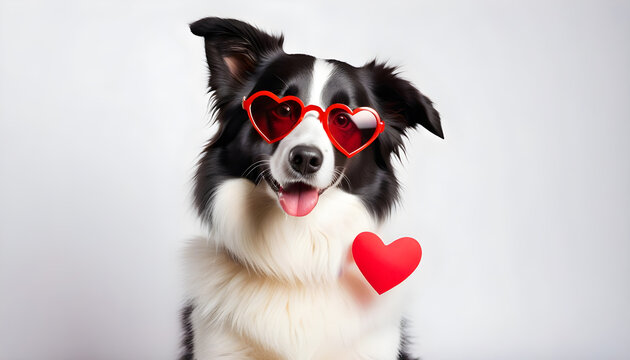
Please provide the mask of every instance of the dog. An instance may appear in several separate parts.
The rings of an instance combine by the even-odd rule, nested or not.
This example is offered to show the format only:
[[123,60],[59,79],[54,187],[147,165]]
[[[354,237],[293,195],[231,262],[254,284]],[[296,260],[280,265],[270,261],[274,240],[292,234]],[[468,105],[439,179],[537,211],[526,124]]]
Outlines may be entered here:
[[191,241],[185,248],[187,303],[183,311],[184,335],[182,360],[237,359],[376,359],[383,360],[412,359],[406,352],[402,313],[403,293],[399,287],[378,296],[358,270],[349,250],[356,235],[365,231],[377,231],[399,198],[399,184],[391,162],[402,154],[405,134],[419,125],[443,139],[440,117],[430,101],[409,82],[398,75],[395,67],[372,61],[359,68],[337,60],[325,60],[302,54],[288,54],[283,51],[283,36],[274,36],[239,20],[208,17],[190,24],[191,33],[204,38],[214,116],[219,128],[201,154],[194,180],[194,201],[200,217],[209,230],[208,235]]

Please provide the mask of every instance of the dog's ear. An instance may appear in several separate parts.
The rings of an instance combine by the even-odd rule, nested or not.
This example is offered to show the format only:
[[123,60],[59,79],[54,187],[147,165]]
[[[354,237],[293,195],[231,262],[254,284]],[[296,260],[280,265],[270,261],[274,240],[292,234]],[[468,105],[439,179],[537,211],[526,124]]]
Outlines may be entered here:
[[431,100],[418,91],[410,82],[399,77],[395,67],[389,66],[372,61],[362,68],[367,71],[370,79],[371,89],[376,96],[386,115],[390,119],[395,121],[398,128],[402,130],[407,127],[415,128],[419,124],[440,138],[444,138],[439,114],[432,104]]
[[283,36],[275,37],[239,20],[208,17],[190,24],[190,28],[193,34],[204,37],[205,41],[205,49],[210,75],[209,86],[220,98],[224,94],[228,95],[230,91],[243,84],[252,74],[261,59],[274,53],[282,51]]

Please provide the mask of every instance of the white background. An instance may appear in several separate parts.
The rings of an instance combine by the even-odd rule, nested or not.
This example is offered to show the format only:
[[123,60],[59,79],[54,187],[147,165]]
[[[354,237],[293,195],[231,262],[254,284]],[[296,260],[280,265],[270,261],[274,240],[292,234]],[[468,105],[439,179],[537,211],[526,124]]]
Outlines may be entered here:
[[405,200],[383,235],[388,240],[407,235],[417,237],[425,252],[420,268],[408,282],[414,290],[407,303],[416,354],[425,359],[630,359],[630,56],[630,3],[619,1],[503,1],[365,2],[228,1],[60,2],[0,0],[0,359],[158,360],[175,358],[179,339],[177,314],[181,299],[179,250],[185,240],[201,232],[190,203],[190,181],[201,145],[211,135],[205,89],[207,75],[202,40],[190,34],[186,24],[209,15],[242,18],[274,33],[286,33],[285,50],[344,60],[358,66],[375,57],[402,66],[402,74],[433,99],[443,118],[445,142],[423,131],[413,132],[399,174],[405,183]]

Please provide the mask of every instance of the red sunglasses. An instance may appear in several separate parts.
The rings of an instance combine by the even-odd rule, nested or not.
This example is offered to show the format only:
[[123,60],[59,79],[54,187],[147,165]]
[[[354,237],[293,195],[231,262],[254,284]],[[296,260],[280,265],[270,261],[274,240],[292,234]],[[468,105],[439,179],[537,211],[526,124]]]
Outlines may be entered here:
[[280,98],[268,91],[258,91],[242,101],[242,106],[247,112],[254,127],[263,138],[270,144],[280,140],[289,134],[301,121],[306,113],[310,111],[318,111],[319,119],[332,144],[347,157],[351,157],[370,145],[384,129],[384,124],[376,111],[368,107],[360,107],[353,110],[342,104],[332,104],[325,111],[315,105],[304,106],[303,102],[298,97],[292,96],[287,96]]

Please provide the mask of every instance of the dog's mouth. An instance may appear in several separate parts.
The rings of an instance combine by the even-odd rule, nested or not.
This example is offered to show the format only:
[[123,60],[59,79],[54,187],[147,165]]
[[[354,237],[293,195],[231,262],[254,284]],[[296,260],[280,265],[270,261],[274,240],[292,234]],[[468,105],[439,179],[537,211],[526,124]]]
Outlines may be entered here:
[[283,210],[288,214],[294,216],[304,216],[310,213],[317,204],[319,198],[320,190],[305,183],[298,182],[296,183],[291,183],[279,188],[278,195],[279,202]]
[[280,206],[289,215],[299,217],[306,216],[314,209],[318,202],[319,196],[325,189],[320,189],[303,182],[293,182],[281,185],[269,175],[266,178],[272,189],[277,194]]

